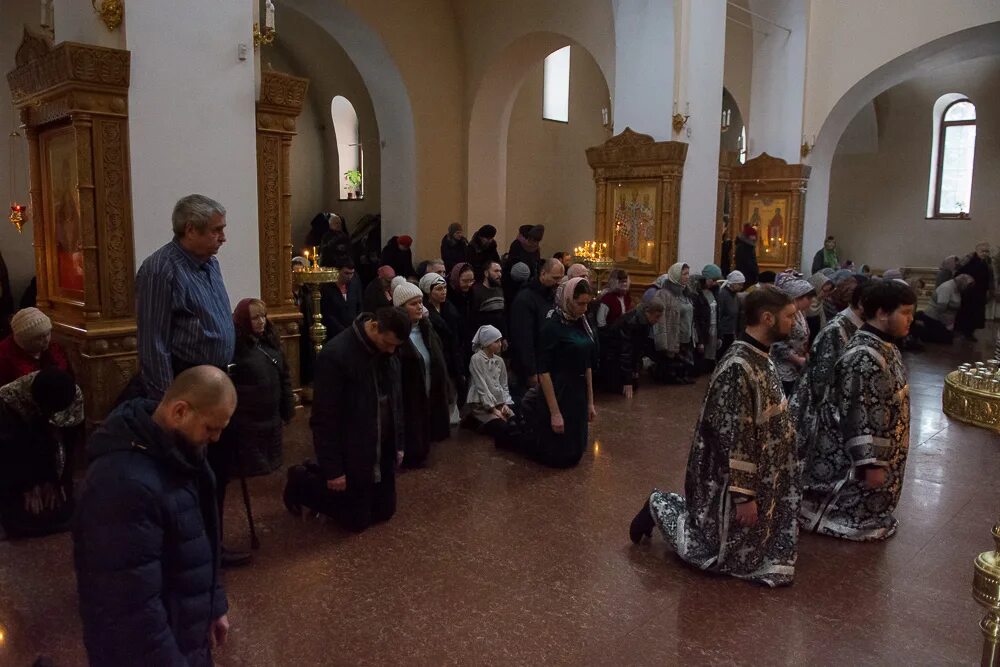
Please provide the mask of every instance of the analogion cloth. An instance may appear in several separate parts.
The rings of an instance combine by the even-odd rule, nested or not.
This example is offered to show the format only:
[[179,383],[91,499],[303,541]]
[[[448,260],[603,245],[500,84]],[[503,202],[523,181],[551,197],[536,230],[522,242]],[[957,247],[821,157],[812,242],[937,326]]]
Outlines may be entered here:
[[[815,449],[809,453],[803,476],[804,496],[801,511],[801,524],[808,530],[856,541],[883,540],[893,535],[898,525],[893,513],[899,501],[908,449],[910,412],[908,383],[900,352],[896,346],[875,330],[867,326],[853,336],[845,352],[835,365],[832,386],[832,400],[836,408],[836,422],[828,424],[821,422]],[[887,473],[886,483],[876,489],[868,489],[864,482],[864,470],[871,466],[884,467]]]
[[[798,467],[793,430],[778,373],[765,347],[747,337],[734,343],[714,372],[695,432],[687,467],[685,496],[654,491],[649,499],[653,518],[680,557],[694,566],[775,587],[792,583],[797,552],[797,518],[799,504]],[[758,506],[758,525],[744,528],[736,522],[736,502],[753,500]]]

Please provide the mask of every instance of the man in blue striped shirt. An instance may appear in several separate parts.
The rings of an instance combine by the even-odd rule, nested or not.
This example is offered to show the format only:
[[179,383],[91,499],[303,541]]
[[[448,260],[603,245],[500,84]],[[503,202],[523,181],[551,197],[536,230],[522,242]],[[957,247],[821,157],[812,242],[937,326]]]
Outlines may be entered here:
[[148,399],[160,400],[176,374],[193,366],[209,365],[225,369],[233,357],[235,334],[230,303],[216,255],[225,241],[226,211],[221,204],[205,196],[194,194],[178,200],[172,215],[174,239],[149,256],[142,264],[136,277],[138,357],[143,388]]

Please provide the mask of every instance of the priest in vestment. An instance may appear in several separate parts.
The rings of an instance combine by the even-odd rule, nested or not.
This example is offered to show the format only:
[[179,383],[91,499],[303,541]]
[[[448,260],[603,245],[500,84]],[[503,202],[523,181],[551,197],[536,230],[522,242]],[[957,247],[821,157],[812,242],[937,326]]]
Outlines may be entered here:
[[907,335],[913,316],[917,294],[902,281],[882,280],[867,288],[861,297],[866,323],[852,338],[841,358],[835,364],[832,381],[833,400],[837,419],[821,423],[815,447],[808,452],[803,477],[803,498],[800,521],[804,529],[855,541],[885,540],[895,533],[898,524],[894,512],[900,497],[908,450],[910,413],[908,379],[896,341]]
[[693,439],[686,472],[685,495],[654,490],[632,523],[629,535],[636,544],[656,526],[683,560],[701,569],[726,574],[773,587],[792,584],[797,553],[797,518],[799,501],[798,464],[794,435],[780,379],[769,355],[770,345],[789,336],[797,309],[788,297],[773,287],[763,287],[747,296],[745,304],[748,325],[743,336],[733,343],[713,374]]
[[844,352],[851,338],[864,324],[861,302],[862,291],[867,283],[867,279],[860,279],[853,293],[850,306],[842,311],[821,330],[813,342],[804,373],[800,379],[790,400],[790,409],[796,432],[800,456],[804,458],[814,451],[821,421],[828,424],[836,420],[836,406],[829,400],[834,367]]

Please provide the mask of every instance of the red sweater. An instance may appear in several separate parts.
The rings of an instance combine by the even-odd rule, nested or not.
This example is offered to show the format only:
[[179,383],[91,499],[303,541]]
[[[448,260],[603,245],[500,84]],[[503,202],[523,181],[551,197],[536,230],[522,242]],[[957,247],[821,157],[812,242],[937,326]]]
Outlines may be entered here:
[[49,348],[36,358],[28,354],[17,345],[12,335],[0,341],[0,386],[5,385],[23,376],[35,371],[54,366],[68,372],[70,372],[67,355],[58,343],[51,342]]

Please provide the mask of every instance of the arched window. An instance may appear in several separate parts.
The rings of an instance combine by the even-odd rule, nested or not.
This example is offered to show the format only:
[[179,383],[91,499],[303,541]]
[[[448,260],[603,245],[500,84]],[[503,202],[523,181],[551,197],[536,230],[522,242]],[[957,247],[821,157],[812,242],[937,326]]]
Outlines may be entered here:
[[338,148],[340,179],[340,200],[362,198],[363,194],[363,151],[357,114],[351,102],[342,96],[335,96],[331,103],[331,114]]
[[568,122],[570,69],[570,45],[550,53],[544,60],[543,73],[543,119],[564,122]]
[[932,146],[931,176],[928,201],[928,218],[963,218],[969,216],[973,174],[976,132],[976,110],[974,105],[965,95],[950,93],[939,98],[934,107],[934,132]]

